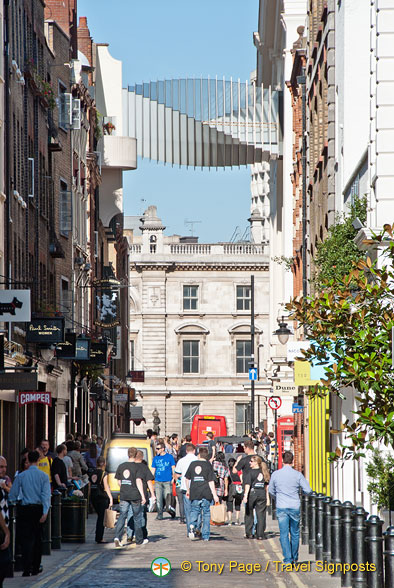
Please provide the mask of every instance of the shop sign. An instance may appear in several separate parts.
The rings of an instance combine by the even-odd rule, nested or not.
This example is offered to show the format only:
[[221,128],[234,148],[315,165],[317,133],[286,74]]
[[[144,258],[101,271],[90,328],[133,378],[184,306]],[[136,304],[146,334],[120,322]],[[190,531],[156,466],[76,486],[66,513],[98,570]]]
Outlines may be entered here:
[[82,337],[80,338],[78,337],[76,341],[76,349],[75,347],[76,355],[76,360],[83,360],[85,361],[90,359],[90,348],[91,342],[89,338]]
[[114,395],[114,399],[115,403],[118,403],[127,402],[128,398],[128,394],[127,394],[119,393],[121,394],[116,394]]
[[27,341],[29,342],[41,344],[46,344],[50,345],[62,342],[64,339],[64,317],[59,318],[36,318],[32,319],[27,326]]
[[0,321],[5,322],[26,322],[31,320],[31,313],[30,300],[31,290],[8,290],[0,290]]
[[275,396],[276,395],[297,395],[297,387],[294,382],[290,381],[286,382],[287,381],[280,382],[282,381],[278,382],[274,382],[274,387],[273,387]]
[[38,379],[37,372],[9,372],[7,373],[0,373],[0,390],[38,390]]
[[133,382],[143,383],[144,381],[144,371],[140,370],[132,370],[128,373],[128,377],[130,377],[131,378]]
[[19,406],[23,406],[29,404],[37,403],[46,405],[51,406],[52,402],[51,395],[50,391],[41,392],[31,391],[27,391],[25,392],[19,392]]
[[101,364],[106,365],[108,362],[108,347],[107,343],[93,343],[92,341],[91,345],[90,358],[90,362],[96,364]]
[[76,333],[66,333],[65,336],[64,341],[60,342],[56,347],[56,357],[64,359],[76,359]]

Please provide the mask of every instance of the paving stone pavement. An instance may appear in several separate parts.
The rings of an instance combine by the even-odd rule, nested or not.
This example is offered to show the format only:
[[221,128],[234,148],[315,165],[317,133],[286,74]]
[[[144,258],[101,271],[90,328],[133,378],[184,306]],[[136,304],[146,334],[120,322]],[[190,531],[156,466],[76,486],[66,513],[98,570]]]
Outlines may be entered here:
[[[16,572],[14,579],[7,579],[4,584],[5,588],[127,588],[136,586],[170,588],[191,587],[236,587],[240,586],[255,587],[267,586],[274,588],[340,588],[340,578],[334,578],[326,572],[315,571],[316,565],[306,546],[300,546],[300,561],[311,570],[298,572],[281,570],[282,557],[277,522],[267,517],[268,539],[263,541],[244,539],[244,526],[211,527],[211,542],[191,541],[186,536],[186,526],[180,524],[177,518],[173,520],[165,515],[164,521],[157,521],[154,513],[148,515],[149,544],[141,546],[133,544],[116,549],[113,543],[113,530],[106,530],[105,535],[106,544],[98,545],[94,542],[95,515],[89,515],[87,523],[87,540],[85,544],[62,544],[62,549],[43,557],[44,572],[37,577],[21,578],[21,572]],[[156,577],[151,570],[151,562],[158,557],[166,557],[171,563],[171,571],[166,577]],[[189,572],[181,570],[182,561],[184,567],[190,564],[192,568]],[[251,572],[249,567],[254,564],[261,570]]]

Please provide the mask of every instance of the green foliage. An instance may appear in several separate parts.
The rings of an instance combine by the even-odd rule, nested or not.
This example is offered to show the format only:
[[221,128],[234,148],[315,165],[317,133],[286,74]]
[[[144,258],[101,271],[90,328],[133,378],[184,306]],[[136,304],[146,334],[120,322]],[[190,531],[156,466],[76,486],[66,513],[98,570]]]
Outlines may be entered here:
[[102,127],[102,115],[97,109],[95,112],[95,123],[94,134],[95,138],[97,141],[101,138],[103,134]]
[[[372,450],[374,441],[382,442],[389,447],[394,447],[394,372],[392,368],[391,330],[394,325],[394,271],[391,265],[379,269],[368,260],[360,260],[346,276],[324,283],[322,290],[313,297],[292,301],[287,307],[293,318],[308,331],[308,337],[314,342],[304,354],[306,359],[325,365],[326,378],[322,383],[334,393],[341,394],[341,388],[352,387],[356,390],[355,422],[345,421],[342,425],[346,443],[331,456],[332,460],[365,457],[364,450]],[[393,228],[385,224],[385,233],[375,238],[374,243],[385,241],[389,262],[394,261],[394,243]],[[317,385],[311,394],[318,394],[322,391]]]
[[369,481],[367,489],[370,492],[372,501],[377,505],[378,509],[387,509],[394,510],[394,455],[390,454],[385,456],[379,450],[375,449],[373,452],[371,460],[367,465],[366,470]]
[[284,265],[286,271],[292,271],[292,269],[294,265],[294,257],[287,257],[283,255],[279,256],[277,256],[273,257],[273,261],[281,265]]
[[356,198],[347,215],[337,215],[335,224],[328,229],[328,234],[324,241],[318,243],[316,253],[314,257],[315,274],[312,281],[316,289],[321,289],[328,281],[340,279],[351,271],[353,264],[363,257],[363,253],[358,249],[353,240],[357,232],[351,225],[355,218],[359,218],[363,224],[366,220],[366,210],[367,202],[365,197],[361,199]]

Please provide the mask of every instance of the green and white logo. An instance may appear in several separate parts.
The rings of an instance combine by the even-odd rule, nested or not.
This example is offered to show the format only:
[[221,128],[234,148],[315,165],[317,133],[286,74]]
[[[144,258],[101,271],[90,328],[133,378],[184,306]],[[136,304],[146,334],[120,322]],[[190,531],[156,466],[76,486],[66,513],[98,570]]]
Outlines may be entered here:
[[159,557],[155,559],[154,559],[151,564],[151,569],[154,575],[161,577],[165,576],[169,574],[171,570],[171,565],[169,560],[163,557]]

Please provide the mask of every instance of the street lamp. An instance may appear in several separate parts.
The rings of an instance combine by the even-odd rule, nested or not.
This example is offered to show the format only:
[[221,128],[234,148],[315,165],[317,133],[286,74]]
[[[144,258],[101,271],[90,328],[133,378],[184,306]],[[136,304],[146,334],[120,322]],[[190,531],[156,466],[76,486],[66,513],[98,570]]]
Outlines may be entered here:
[[282,316],[281,319],[278,319],[278,323],[279,327],[276,331],[273,332],[273,334],[278,336],[279,342],[283,345],[285,345],[288,341],[290,335],[294,333],[288,328],[286,321],[285,323],[285,317]]
[[153,421],[153,429],[158,435],[160,431],[160,427],[159,426],[161,422],[157,408],[156,408],[152,411]]

